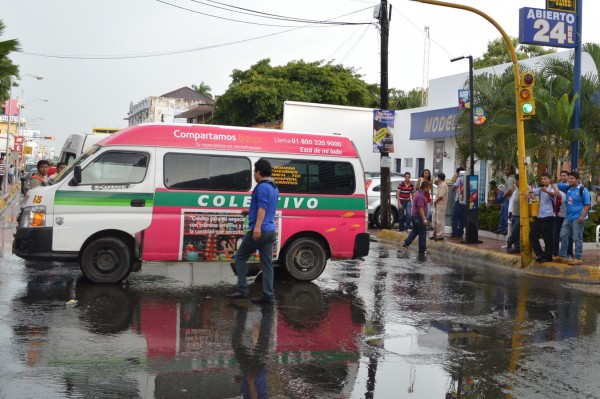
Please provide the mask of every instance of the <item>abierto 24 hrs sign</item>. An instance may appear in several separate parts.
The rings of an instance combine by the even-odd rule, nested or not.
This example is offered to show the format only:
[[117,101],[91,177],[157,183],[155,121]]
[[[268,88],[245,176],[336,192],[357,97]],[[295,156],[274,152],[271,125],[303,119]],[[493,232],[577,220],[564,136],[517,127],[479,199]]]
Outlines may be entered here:
[[530,8],[520,8],[520,18],[519,42],[523,44],[530,44],[546,46],[572,48],[576,46],[576,13],[562,11]]

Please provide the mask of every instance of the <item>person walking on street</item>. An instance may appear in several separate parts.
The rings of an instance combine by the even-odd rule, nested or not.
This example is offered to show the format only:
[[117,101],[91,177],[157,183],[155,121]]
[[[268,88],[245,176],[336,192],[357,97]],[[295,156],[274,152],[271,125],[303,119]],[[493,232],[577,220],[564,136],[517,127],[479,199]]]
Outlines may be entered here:
[[432,205],[432,199],[431,192],[433,188],[433,182],[431,172],[429,169],[424,169],[421,174],[417,182],[416,186],[418,189],[423,181],[427,181],[430,185],[430,189],[426,196],[427,202],[427,211],[426,213],[428,221],[431,221]]
[[444,241],[445,217],[448,199],[448,187],[445,181],[446,175],[442,172],[437,175],[437,181],[438,189],[436,198],[432,205],[435,209],[435,217],[434,222],[433,235],[429,238],[438,241]]
[[237,278],[237,290],[232,293],[225,295],[230,298],[246,298],[250,295],[247,280],[247,261],[252,254],[258,250],[260,255],[260,261],[262,272],[262,279],[263,293],[261,297],[252,298],[252,303],[265,304],[274,304],[274,274],[272,262],[273,248],[276,237],[275,215],[279,193],[272,177],[272,166],[267,160],[261,159],[254,164],[254,178],[257,184],[252,194],[249,210],[241,214],[249,217],[249,230],[244,237],[235,255],[235,267]]
[[32,189],[41,186],[48,186],[48,180],[49,162],[45,160],[40,160],[37,164],[37,171],[32,177],[30,183],[30,189]]
[[452,213],[452,230],[451,237],[455,237],[458,238],[463,236],[466,216],[466,203],[464,197],[464,183],[463,179],[460,175],[460,172],[464,171],[463,167],[456,168],[456,173],[454,179],[454,183],[452,187],[452,191],[455,192],[455,200]]
[[13,164],[10,164],[8,170],[8,181],[9,185],[10,185],[14,184],[15,180],[15,168]]
[[519,175],[514,175],[514,191],[511,200],[512,202],[511,211],[509,215],[511,222],[511,229],[510,234],[507,240],[507,246],[506,251],[509,253],[520,253],[520,206],[519,179]]
[[[551,175],[548,173],[543,173],[541,177],[541,182],[540,186],[528,192],[530,197],[539,196],[539,207],[538,216],[531,226],[530,236],[531,246],[536,256],[536,261],[540,263],[552,261],[553,245],[553,230],[555,214],[554,211],[554,199],[555,195],[554,190],[551,186]],[[539,240],[541,234],[545,247],[543,252]]]
[[396,193],[396,197],[399,211],[398,210],[398,215],[399,231],[401,232],[407,230],[410,224],[411,212],[411,205],[412,197],[414,190],[414,186],[411,181],[411,174],[408,172],[404,172],[404,180],[398,185]]
[[404,249],[408,248],[414,239],[418,236],[419,254],[426,254],[426,228],[428,224],[426,212],[427,210],[427,204],[426,195],[431,185],[426,181],[422,181],[420,188],[413,196],[413,205],[411,211],[412,229],[405,241],[401,242]]
[[[559,255],[555,260],[572,265],[581,265],[583,254],[583,233],[585,221],[588,217],[588,212],[591,206],[591,198],[588,190],[580,182],[580,177],[579,173],[575,171],[570,171],[568,179],[568,190],[566,194],[566,215],[562,225],[560,237],[561,243]],[[574,258],[570,261],[566,260],[569,237],[571,237],[575,245]]]
[[0,159],[0,190],[4,190],[4,180],[6,173],[6,168],[7,170],[5,158],[3,157],[1,158]]

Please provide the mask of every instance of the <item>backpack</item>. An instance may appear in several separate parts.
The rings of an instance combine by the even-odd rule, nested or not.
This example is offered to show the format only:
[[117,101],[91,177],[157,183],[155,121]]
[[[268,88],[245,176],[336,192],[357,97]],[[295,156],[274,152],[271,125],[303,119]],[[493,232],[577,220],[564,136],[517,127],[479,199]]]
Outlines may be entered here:
[[554,200],[553,211],[555,216],[558,216],[562,202],[562,198],[559,192],[554,198]]

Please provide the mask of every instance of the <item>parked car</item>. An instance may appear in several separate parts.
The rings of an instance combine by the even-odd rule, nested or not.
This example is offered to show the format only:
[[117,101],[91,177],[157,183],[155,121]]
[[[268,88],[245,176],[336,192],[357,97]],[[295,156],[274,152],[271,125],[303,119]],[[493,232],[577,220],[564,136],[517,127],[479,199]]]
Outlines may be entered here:
[[[381,181],[380,177],[371,177],[366,180],[368,203],[368,220],[369,224],[381,229],[381,212],[380,208],[381,200]],[[390,218],[390,226],[394,226],[398,220],[398,210],[396,198],[396,191],[397,187],[404,179],[404,177],[397,175],[390,176],[390,203],[391,207]],[[437,185],[433,184],[432,200],[434,200],[437,194]],[[418,179],[414,178],[410,180],[416,188]]]

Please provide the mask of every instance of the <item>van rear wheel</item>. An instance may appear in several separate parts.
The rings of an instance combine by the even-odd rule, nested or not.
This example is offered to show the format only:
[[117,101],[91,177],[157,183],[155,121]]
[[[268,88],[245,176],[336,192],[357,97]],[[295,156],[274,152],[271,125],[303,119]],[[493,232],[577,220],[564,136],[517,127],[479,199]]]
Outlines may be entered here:
[[310,281],[315,279],[321,275],[326,266],[327,256],[322,244],[318,240],[311,238],[303,238],[295,241],[289,246],[285,252],[284,259],[284,266],[287,273],[292,277],[298,280],[305,281]]
[[97,283],[117,283],[125,279],[131,271],[133,262],[131,252],[128,246],[120,239],[113,237],[103,237],[93,241],[86,246],[81,257],[80,264],[81,269],[85,277],[91,281]]

